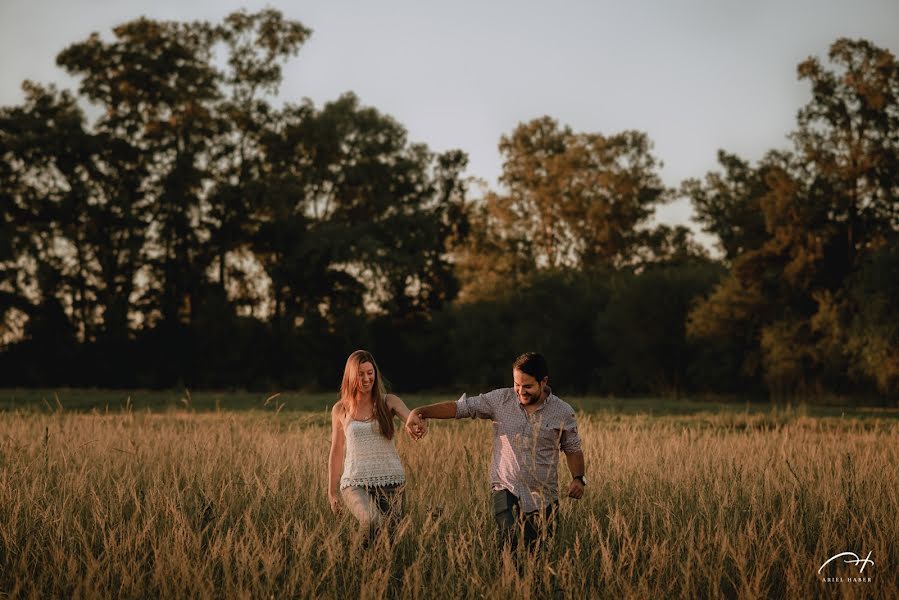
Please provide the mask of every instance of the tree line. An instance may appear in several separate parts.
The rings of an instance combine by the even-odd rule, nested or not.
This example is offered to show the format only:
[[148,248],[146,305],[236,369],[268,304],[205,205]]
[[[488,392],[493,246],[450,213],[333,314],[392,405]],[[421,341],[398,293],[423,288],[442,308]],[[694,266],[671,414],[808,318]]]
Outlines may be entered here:
[[[345,355],[361,346],[372,350],[399,390],[501,384],[516,353],[537,348],[549,357],[555,385],[566,392],[629,394],[894,395],[899,391],[899,64],[891,52],[863,40],[836,40],[824,65],[813,57],[799,65],[798,76],[809,83],[812,96],[800,111],[787,149],[772,150],[755,164],[721,150],[718,169],[671,190],[662,183],[650,138],[638,130],[608,134],[577,132],[548,116],[520,124],[498,143],[504,162],[499,189],[475,196],[462,149],[439,153],[411,140],[402,124],[348,93],[319,107],[307,100],[275,106],[284,63],[297,54],[312,31],[270,9],[255,13],[235,12],[219,23],[154,21],[143,18],[116,27],[108,41],[95,34],[62,50],[56,62],[80,81],[76,92],[25,81],[23,104],[0,108],[0,307],[2,334],[0,385],[50,385],[334,388]],[[711,257],[686,228],[652,224],[656,207],[677,197],[689,197],[699,224],[718,241],[719,255]]]

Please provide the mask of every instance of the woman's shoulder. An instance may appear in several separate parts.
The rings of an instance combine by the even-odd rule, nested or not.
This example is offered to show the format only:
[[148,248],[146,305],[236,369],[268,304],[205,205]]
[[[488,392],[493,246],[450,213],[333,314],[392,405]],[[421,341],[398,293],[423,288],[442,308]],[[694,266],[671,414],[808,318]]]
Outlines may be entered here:
[[336,402],[331,411],[332,417],[343,419],[347,412],[347,404],[341,399]]

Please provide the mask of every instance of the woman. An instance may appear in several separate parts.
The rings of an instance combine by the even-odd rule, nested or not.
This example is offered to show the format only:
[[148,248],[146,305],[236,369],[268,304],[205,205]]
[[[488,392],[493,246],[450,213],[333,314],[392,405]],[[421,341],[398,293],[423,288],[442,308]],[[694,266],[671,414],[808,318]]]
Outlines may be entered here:
[[[411,412],[399,397],[386,393],[379,370],[372,355],[368,351],[359,350],[352,353],[347,360],[340,390],[340,398],[332,410],[332,430],[329,460],[328,497],[331,510],[336,514],[340,509],[338,491],[347,507],[360,524],[360,528],[371,539],[383,524],[402,516],[405,474],[393,441],[394,431],[393,417],[398,416],[405,422]],[[424,436],[424,428],[415,427],[416,437]]]

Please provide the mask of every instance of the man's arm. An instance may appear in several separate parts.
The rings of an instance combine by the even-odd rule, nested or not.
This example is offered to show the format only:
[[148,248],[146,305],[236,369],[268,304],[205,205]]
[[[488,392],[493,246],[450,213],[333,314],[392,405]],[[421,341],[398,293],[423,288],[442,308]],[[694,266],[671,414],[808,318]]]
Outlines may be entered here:
[[584,483],[574,477],[585,476],[585,470],[584,457],[578,432],[575,413],[569,406],[567,416],[564,422],[560,442],[560,449],[564,452],[569,470],[572,478],[568,491],[568,496],[577,499],[581,498],[584,493]]
[[581,480],[575,477],[585,476],[585,465],[583,451],[577,451],[564,454],[572,479],[568,491],[568,496],[579,500],[583,496],[585,487]]
[[427,428],[426,418],[446,419],[455,418],[456,414],[456,402],[442,402],[416,408],[412,410],[409,414],[405,424],[406,432],[415,440],[422,438]]
[[412,413],[419,415],[423,418],[450,419],[456,417],[457,408],[456,407],[456,402],[452,401],[448,401],[424,406],[413,409]]
[[417,408],[410,413],[410,417],[407,421],[407,431],[416,438],[409,423],[422,425],[426,418],[448,419],[459,418],[493,418],[495,412],[494,407],[496,403],[502,400],[503,394],[510,391],[507,389],[499,389],[472,397],[463,394],[458,401],[437,403]]

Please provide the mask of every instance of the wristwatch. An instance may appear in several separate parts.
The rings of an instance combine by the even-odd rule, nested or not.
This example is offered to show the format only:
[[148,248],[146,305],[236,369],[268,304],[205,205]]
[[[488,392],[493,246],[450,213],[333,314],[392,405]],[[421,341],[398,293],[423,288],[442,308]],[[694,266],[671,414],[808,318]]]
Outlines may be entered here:
[[577,476],[576,476],[572,479],[577,479],[581,481],[581,482],[585,487],[587,484],[587,480],[585,476],[583,475],[579,475]]

